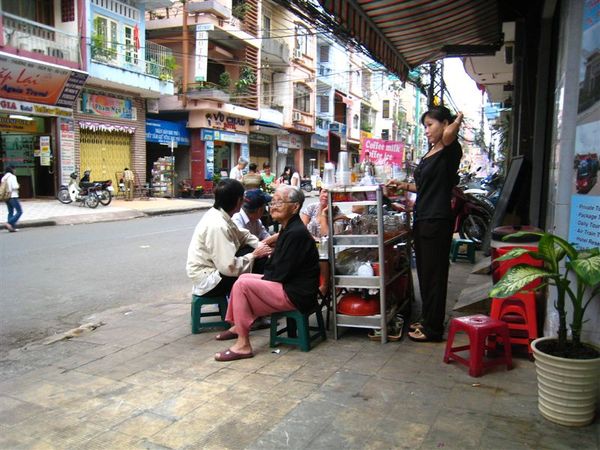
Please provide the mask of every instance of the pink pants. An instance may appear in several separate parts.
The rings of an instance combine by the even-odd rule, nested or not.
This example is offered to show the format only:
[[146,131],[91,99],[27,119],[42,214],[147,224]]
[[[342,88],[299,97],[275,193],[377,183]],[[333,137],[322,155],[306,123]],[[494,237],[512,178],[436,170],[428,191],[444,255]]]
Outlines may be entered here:
[[281,283],[261,279],[263,275],[247,273],[241,275],[234,284],[231,293],[225,320],[235,325],[237,333],[242,336],[248,336],[250,327],[257,317],[269,315],[274,312],[283,311],[287,311],[296,309],[295,305],[291,302],[285,292]]

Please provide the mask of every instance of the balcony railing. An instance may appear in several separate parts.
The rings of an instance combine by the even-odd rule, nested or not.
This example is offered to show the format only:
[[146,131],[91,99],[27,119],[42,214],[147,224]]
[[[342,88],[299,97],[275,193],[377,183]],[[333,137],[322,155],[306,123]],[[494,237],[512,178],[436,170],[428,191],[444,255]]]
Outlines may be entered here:
[[80,63],[80,58],[79,37],[48,26],[4,12],[0,12],[3,18],[3,28],[5,45],[14,47],[21,50],[25,50],[76,63]]
[[148,41],[143,42],[146,48],[136,49],[134,45],[114,44],[108,45],[100,39],[92,36],[91,47],[91,57],[93,61],[99,62],[123,68],[137,72],[142,72],[155,77],[163,81],[168,81],[173,80],[173,72],[176,65],[174,57],[170,48]]

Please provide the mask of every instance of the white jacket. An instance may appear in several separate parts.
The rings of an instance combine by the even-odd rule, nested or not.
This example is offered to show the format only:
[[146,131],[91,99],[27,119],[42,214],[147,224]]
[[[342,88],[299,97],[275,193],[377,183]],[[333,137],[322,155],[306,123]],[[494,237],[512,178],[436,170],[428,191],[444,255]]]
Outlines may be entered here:
[[11,198],[18,198],[19,196],[19,190],[20,186],[15,175],[9,172],[8,172],[1,178],[0,182],[2,182],[6,179],[8,187],[11,193]]
[[247,230],[239,229],[224,210],[211,207],[204,215],[196,227],[189,246],[186,268],[187,274],[194,284],[193,293],[197,295],[202,295],[216,287],[221,280],[221,274],[232,277],[237,277],[243,273],[251,272],[254,261],[254,257],[251,253],[240,257],[235,256],[236,252],[242,247],[246,245],[256,248],[260,241]]

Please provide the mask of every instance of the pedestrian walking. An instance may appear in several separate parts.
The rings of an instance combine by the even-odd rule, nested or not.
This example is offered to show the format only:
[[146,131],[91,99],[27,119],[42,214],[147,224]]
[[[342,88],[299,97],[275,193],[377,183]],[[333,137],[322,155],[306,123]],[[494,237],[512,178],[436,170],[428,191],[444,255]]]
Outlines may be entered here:
[[129,169],[130,168],[125,168],[124,171],[123,176],[125,187],[125,201],[132,201],[134,192],[134,183],[135,177],[134,172]]
[[18,231],[16,225],[22,214],[22,208],[19,199],[19,189],[20,187],[17,178],[14,174],[14,167],[8,165],[4,174],[0,182],[3,197],[7,206],[8,212],[6,227],[9,232],[14,232]]
[[421,122],[425,129],[425,134],[430,145],[429,150],[421,160],[414,173],[415,183],[399,182],[394,180],[390,182],[401,189],[418,193],[414,209],[414,217],[413,234],[417,271],[422,303],[422,319],[410,325],[409,337],[415,342],[441,341],[443,336],[449,266],[449,255],[453,231],[453,215],[451,209],[452,188],[459,182],[457,173],[462,155],[462,149],[457,139],[459,129],[464,115],[460,112],[454,117],[446,107],[434,107],[422,115]]

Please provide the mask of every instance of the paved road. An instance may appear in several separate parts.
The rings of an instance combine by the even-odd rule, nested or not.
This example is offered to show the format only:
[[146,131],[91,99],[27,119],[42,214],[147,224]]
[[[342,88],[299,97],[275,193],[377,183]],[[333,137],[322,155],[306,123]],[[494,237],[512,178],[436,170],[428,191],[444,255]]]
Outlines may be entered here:
[[58,332],[63,332],[84,323],[91,314],[115,307],[137,303],[156,303],[162,300],[187,302],[191,291],[185,272],[186,251],[193,229],[203,212],[129,220],[116,222],[24,229],[17,233],[0,232],[0,303],[2,310],[0,321],[0,356],[4,356],[8,350]]

